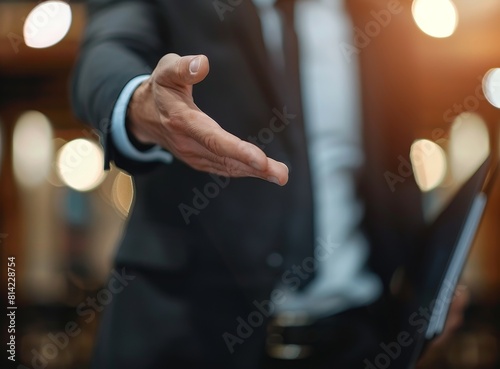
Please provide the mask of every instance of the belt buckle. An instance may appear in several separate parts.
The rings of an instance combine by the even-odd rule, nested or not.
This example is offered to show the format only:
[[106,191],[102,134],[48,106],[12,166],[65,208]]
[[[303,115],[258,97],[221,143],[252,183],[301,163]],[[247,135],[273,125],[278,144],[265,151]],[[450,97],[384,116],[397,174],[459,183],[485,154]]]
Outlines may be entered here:
[[296,360],[305,359],[311,356],[313,349],[311,345],[288,342],[291,340],[287,336],[287,331],[293,328],[307,328],[315,321],[308,313],[301,311],[296,312],[285,312],[277,314],[270,322],[268,328],[268,336],[266,342],[266,351],[269,357],[273,359],[284,360]]

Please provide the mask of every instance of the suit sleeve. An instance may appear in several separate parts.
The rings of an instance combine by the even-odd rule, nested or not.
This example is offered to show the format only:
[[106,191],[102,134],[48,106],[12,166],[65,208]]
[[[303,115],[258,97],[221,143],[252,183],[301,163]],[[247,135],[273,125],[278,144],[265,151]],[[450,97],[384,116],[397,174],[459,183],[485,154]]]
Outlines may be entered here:
[[132,174],[147,170],[157,165],[134,161],[121,155],[114,147],[110,138],[111,118],[114,106],[121,92],[128,82],[137,76],[151,73],[160,58],[168,52],[167,35],[160,18],[160,14],[154,1],[146,0],[88,0],[88,22],[72,81],[72,101],[77,117],[97,129],[105,152],[105,165],[108,169],[110,160]]

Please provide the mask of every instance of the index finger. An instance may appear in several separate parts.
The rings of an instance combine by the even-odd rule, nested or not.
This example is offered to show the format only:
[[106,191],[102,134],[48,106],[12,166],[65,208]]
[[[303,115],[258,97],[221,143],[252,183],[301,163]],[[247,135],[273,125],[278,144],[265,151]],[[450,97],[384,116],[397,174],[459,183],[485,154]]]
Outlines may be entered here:
[[198,122],[192,131],[192,137],[209,151],[219,156],[233,159],[248,165],[260,171],[266,171],[268,163],[267,157],[261,149],[251,143],[244,141],[223,129],[222,127],[209,117],[205,115],[204,122]]

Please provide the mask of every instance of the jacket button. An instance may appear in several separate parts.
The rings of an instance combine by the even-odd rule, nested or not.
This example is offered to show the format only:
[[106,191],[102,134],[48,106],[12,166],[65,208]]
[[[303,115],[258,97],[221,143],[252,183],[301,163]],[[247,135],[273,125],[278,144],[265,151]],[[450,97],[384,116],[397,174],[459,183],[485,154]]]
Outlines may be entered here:
[[272,267],[273,268],[277,268],[281,266],[282,266],[284,260],[282,255],[279,253],[276,252],[269,255],[268,256],[266,260],[268,266]]

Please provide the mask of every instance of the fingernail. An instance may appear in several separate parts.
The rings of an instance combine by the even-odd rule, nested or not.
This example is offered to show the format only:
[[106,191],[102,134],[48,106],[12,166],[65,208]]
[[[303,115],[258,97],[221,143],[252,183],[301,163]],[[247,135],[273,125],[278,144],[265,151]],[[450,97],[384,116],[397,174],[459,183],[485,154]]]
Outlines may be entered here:
[[267,181],[268,179],[268,181],[278,185],[280,185],[280,183],[278,179],[278,178],[271,176],[272,177],[268,177]]
[[189,69],[190,73],[194,75],[195,74],[199,71],[201,63],[201,57],[196,57],[190,62],[189,67]]
[[257,163],[256,161],[252,161],[250,164],[253,168],[260,171],[261,169],[262,171],[262,166]]

